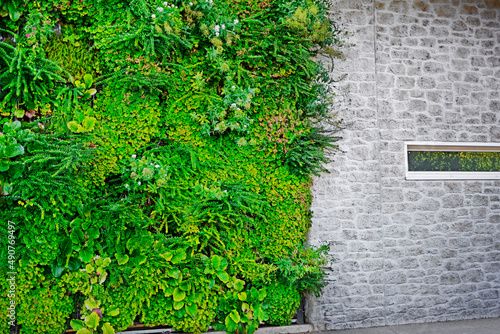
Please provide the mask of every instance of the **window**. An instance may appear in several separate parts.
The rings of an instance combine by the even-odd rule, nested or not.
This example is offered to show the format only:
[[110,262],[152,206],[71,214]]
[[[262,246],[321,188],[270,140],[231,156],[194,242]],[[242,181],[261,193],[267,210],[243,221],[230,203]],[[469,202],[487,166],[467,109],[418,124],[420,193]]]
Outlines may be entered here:
[[444,180],[475,179],[500,179],[500,143],[472,143],[454,142],[450,143],[438,142],[405,142],[405,156],[406,180],[435,180],[440,179]]

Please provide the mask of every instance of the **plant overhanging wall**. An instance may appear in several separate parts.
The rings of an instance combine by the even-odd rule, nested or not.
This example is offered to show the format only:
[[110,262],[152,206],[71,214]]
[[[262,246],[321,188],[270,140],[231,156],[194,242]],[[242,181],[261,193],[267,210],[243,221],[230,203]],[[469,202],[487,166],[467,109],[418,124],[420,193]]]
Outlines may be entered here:
[[113,333],[139,321],[147,326],[168,325],[179,331],[198,333],[211,327],[231,333],[252,333],[260,324],[289,325],[304,292],[319,293],[324,284],[325,247],[316,249],[303,246],[310,223],[311,175],[321,173],[326,149],[335,149],[335,133],[341,126],[328,113],[328,71],[310,58],[320,53],[336,57],[342,31],[327,16],[327,5],[321,1],[178,0],[165,2],[154,0],[0,0],[0,258],[0,315],[1,333],[9,333],[10,324],[20,324],[22,333],[62,333],[70,326],[79,333]]

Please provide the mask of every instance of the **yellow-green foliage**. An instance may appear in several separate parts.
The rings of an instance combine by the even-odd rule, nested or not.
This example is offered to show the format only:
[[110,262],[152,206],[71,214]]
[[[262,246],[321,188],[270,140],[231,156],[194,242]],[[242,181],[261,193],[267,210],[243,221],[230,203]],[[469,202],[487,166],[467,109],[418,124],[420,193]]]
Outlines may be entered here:
[[[323,149],[334,148],[335,137],[328,137],[318,122],[332,120],[323,98],[332,92],[315,80],[329,81],[327,71],[310,59],[319,50],[338,42],[324,2],[304,0],[278,1],[203,0],[183,1],[138,0],[125,3],[119,0],[91,0],[73,1],[53,0],[26,2],[24,9],[31,21],[19,20],[17,31],[33,30],[35,12],[45,23],[46,38],[16,36],[18,51],[6,43],[0,44],[0,84],[8,88],[0,93],[0,101],[10,109],[19,107],[19,116],[35,97],[35,106],[44,106],[32,116],[39,121],[24,125],[41,140],[49,136],[64,137],[66,145],[39,146],[22,137],[18,142],[28,148],[8,161],[17,167],[16,174],[0,172],[0,181],[10,193],[0,200],[0,221],[16,220],[19,263],[29,264],[20,275],[19,321],[26,333],[61,333],[76,302],[88,301],[94,307],[80,310],[85,318],[96,305],[116,331],[130,326],[137,317],[147,325],[168,325],[179,331],[198,333],[211,327],[231,333],[253,333],[260,323],[289,324],[302,295],[308,291],[318,294],[323,286],[326,247],[316,250],[305,247],[306,234],[311,222],[311,174],[320,174],[327,159]],[[32,69],[27,57],[20,57],[22,71],[13,74],[2,69],[11,66],[16,52],[37,57],[38,67]],[[35,74],[46,66],[59,75],[45,75],[41,84]],[[28,93],[16,95],[25,75],[29,78]],[[49,28],[57,23],[62,28],[62,36],[50,36]],[[61,78],[68,73],[84,82],[66,82]],[[102,258],[110,259],[98,269],[91,266]],[[5,229],[1,229],[0,247],[5,247]],[[44,55],[60,64],[61,68],[45,59]]]
[[70,314],[74,312],[74,302],[72,297],[66,293],[66,287],[55,279],[44,276],[42,267],[34,267],[28,266],[19,268],[16,277],[16,295],[18,304],[16,310],[16,322],[22,326],[21,333],[37,333],[58,334],[65,330],[66,326],[66,320]]
[[50,40],[45,50],[47,54],[47,58],[59,64],[62,68],[70,73],[74,79],[82,80],[85,74],[91,74],[94,78],[98,77],[102,74],[99,69],[98,58],[95,57],[94,52],[90,51],[90,47],[87,40],[77,41],[64,40],[61,36],[59,38]]
[[158,101],[140,92],[127,92],[116,87],[108,86],[101,92],[96,100],[93,108],[86,108],[85,112],[86,116],[95,117],[97,122],[91,138],[91,144],[97,147],[98,152],[90,164],[90,170],[86,175],[88,181],[103,185],[106,177],[111,173],[118,173],[123,165],[136,150],[148,143],[158,132],[159,113]]

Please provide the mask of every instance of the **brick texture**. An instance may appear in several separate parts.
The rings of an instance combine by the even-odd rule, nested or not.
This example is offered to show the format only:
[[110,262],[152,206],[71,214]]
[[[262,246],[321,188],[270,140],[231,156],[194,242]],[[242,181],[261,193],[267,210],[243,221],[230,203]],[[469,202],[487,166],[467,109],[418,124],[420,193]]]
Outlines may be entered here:
[[329,283],[320,298],[309,296],[307,302],[307,317],[317,330],[339,329],[500,316],[500,181],[405,181],[403,141],[500,142],[500,2],[492,0],[410,0],[406,1],[332,0],[332,11],[352,34],[349,41],[355,44],[346,50],[346,61],[336,61],[334,75],[349,74],[340,85],[349,90],[350,106],[338,114],[350,125],[342,132],[341,151],[328,166],[330,172],[316,179],[313,188],[313,224],[309,234],[310,245],[332,242],[331,254],[333,261],[328,277]]

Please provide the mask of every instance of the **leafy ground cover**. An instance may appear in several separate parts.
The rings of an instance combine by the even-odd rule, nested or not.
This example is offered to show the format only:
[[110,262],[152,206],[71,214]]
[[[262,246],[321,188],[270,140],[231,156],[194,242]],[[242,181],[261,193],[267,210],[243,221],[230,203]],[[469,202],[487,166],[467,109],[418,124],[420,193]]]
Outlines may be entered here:
[[[289,324],[304,292],[319,293],[324,284],[327,246],[317,249],[305,247],[306,233],[311,223],[311,175],[322,172],[326,149],[334,150],[340,124],[329,112],[327,83],[331,81],[324,67],[311,59],[321,53],[335,58],[343,31],[328,18],[327,5],[321,1],[300,0],[280,1],[203,0],[199,1],[113,0],[0,0],[0,46],[0,219],[1,223],[0,316],[1,331],[8,334],[11,315],[7,308],[15,302],[15,318],[23,333],[62,333],[69,325],[80,333],[112,333],[130,326],[135,319],[147,325],[171,325],[175,330],[198,333],[211,327],[231,333],[252,333],[262,322],[275,325]],[[72,320],[75,309],[82,315]]]

